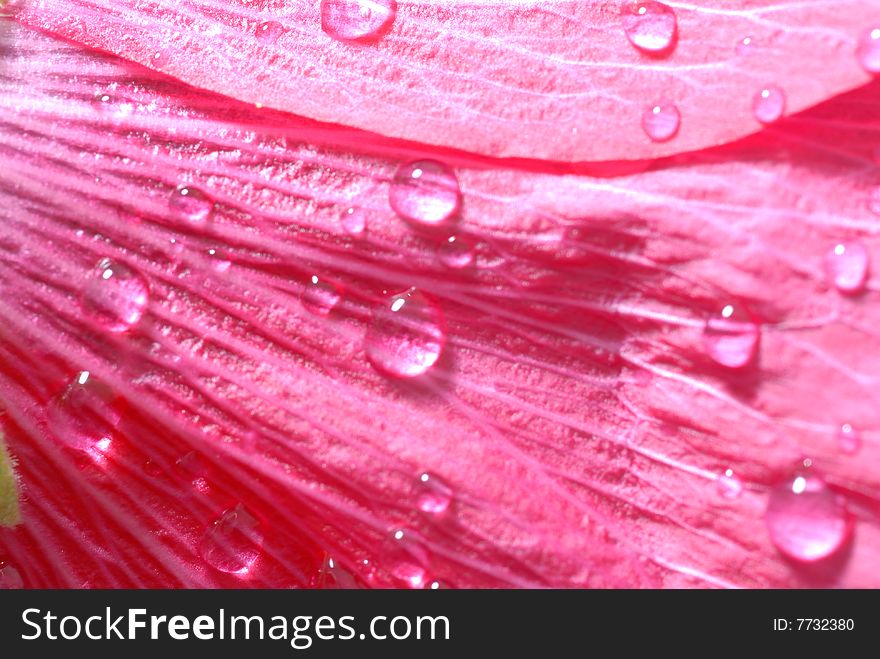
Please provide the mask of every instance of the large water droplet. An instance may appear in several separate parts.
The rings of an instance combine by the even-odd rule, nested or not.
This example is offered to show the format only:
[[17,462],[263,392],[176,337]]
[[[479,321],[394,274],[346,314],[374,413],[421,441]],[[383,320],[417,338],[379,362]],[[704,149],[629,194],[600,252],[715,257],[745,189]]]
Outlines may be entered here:
[[80,305],[85,315],[104,329],[114,333],[125,332],[140,321],[149,301],[149,287],[146,280],[136,272],[125,265],[106,258],[101,260],[89,274],[80,296]]
[[461,194],[459,184],[455,173],[443,163],[431,160],[423,160],[403,164],[396,173],[389,190],[389,200],[392,207],[401,217],[416,224],[424,226],[435,226],[444,223],[458,211],[461,203]]
[[454,494],[452,488],[441,478],[427,471],[419,475],[416,486],[417,492],[417,507],[423,512],[435,515],[441,515],[447,512],[453,500]]
[[183,185],[173,191],[169,200],[169,206],[171,213],[177,218],[198,225],[202,225],[209,219],[214,208],[214,201],[200,190],[191,186]]
[[752,107],[755,118],[760,122],[764,124],[770,124],[780,119],[784,113],[785,109],[786,101],[784,92],[778,87],[774,86],[769,86],[758,91],[753,98],[753,102]]
[[0,590],[18,590],[24,588],[24,582],[20,573],[16,568],[9,564],[4,562],[0,562]]
[[46,427],[50,435],[58,442],[76,449],[90,451],[97,450],[103,452],[108,449],[114,432],[121,418],[120,402],[110,387],[93,376],[87,371],[81,371],[67,388],[52,398],[46,409]]
[[867,248],[860,242],[852,241],[844,243],[840,243],[834,246],[828,253],[825,260],[826,269],[831,282],[842,294],[854,294],[863,290],[868,276],[869,266],[869,256]]
[[382,561],[391,577],[403,587],[415,589],[422,589],[429,585],[430,581],[427,568],[429,558],[428,553],[423,543],[414,532],[404,529],[398,529],[391,534],[387,541],[383,544]]
[[331,313],[342,297],[342,288],[335,283],[319,277],[314,274],[309,280],[302,293],[301,300],[305,308],[316,315],[325,316]]
[[842,452],[849,454],[855,454],[861,449],[861,437],[859,432],[849,423],[844,423],[839,429],[837,435],[838,443]]
[[438,257],[441,263],[447,267],[454,269],[462,269],[468,267],[473,264],[474,258],[473,248],[466,239],[454,236],[452,236],[441,243],[438,249]]
[[876,26],[864,31],[859,40],[856,52],[857,58],[863,69],[869,73],[875,74],[880,72],[880,26]]
[[703,334],[703,344],[708,355],[717,363],[730,368],[741,368],[750,364],[756,358],[760,340],[760,328],[754,316],[742,305],[727,304],[723,307],[719,315],[710,318],[706,323]]
[[645,110],[642,117],[642,125],[643,129],[650,139],[656,142],[662,142],[667,141],[676,135],[679,129],[680,123],[680,114],[678,109],[673,103],[663,102],[655,105]]
[[359,236],[363,235],[367,227],[367,213],[362,209],[354,207],[350,207],[343,212],[341,220],[344,231],[351,236]]
[[666,5],[655,1],[629,1],[624,3],[621,10],[624,30],[628,39],[636,48],[651,54],[662,54],[670,50],[674,45],[677,34],[677,21],[674,11]]
[[739,497],[743,490],[743,485],[741,479],[734,473],[732,469],[728,469],[719,476],[716,482],[717,490],[720,496],[726,499],[735,499]]
[[284,27],[279,23],[275,21],[266,21],[258,25],[255,32],[257,41],[264,45],[273,45],[284,32]]
[[263,540],[259,522],[240,504],[223,513],[206,531],[201,541],[200,552],[203,559],[210,565],[219,571],[242,575],[248,573],[261,552]]
[[322,30],[332,38],[346,41],[375,39],[388,30],[396,16],[397,4],[395,0],[322,0],[321,5]]
[[842,548],[850,536],[851,525],[845,499],[833,491],[819,477],[799,475],[793,479],[775,487],[770,492],[765,520],[772,541],[778,550],[790,558],[802,562],[813,562],[829,557]]
[[437,362],[443,350],[446,341],[442,312],[436,304],[416,289],[411,289],[392,296],[374,310],[371,324],[366,336],[365,348],[368,359],[377,370],[388,376],[404,378],[411,378],[424,374]]

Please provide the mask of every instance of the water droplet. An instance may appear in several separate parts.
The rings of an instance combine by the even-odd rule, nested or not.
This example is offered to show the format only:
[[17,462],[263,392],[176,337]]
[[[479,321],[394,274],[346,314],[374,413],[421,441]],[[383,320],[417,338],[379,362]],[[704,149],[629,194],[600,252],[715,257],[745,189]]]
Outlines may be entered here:
[[150,58],[150,62],[153,66],[157,68],[161,68],[165,66],[169,61],[170,57],[168,50],[162,49],[164,50],[156,51]]
[[232,264],[231,260],[225,259],[218,248],[210,248],[206,251],[208,256],[211,261],[213,269],[218,272],[222,273],[228,271]]
[[708,355],[718,364],[731,368],[741,368],[750,364],[756,358],[760,341],[760,328],[754,316],[742,305],[726,304],[718,315],[707,320],[703,334],[703,344]]
[[642,117],[642,125],[643,129],[650,139],[656,142],[662,142],[667,141],[676,135],[679,129],[680,123],[680,114],[678,109],[673,103],[663,102],[655,105],[645,110]]
[[754,39],[750,36],[748,36],[737,42],[735,50],[737,55],[742,56],[746,56],[750,55],[754,51],[755,47]]
[[305,308],[316,315],[325,316],[331,313],[342,297],[342,290],[340,286],[332,282],[314,275],[309,280],[302,293],[301,300]]
[[855,454],[861,449],[861,437],[859,432],[849,423],[844,423],[838,431],[837,438],[841,451],[848,454]]
[[447,512],[453,500],[454,493],[451,487],[439,477],[427,471],[419,475],[416,486],[417,490],[417,506],[423,512],[435,515],[441,515]]
[[109,108],[113,105],[113,99],[112,95],[104,91],[96,93],[93,98],[93,105],[97,110],[103,111]]
[[383,545],[382,557],[383,563],[391,577],[401,586],[413,589],[422,589],[429,585],[430,581],[427,570],[428,558],[428,553],[423,543],[414,532],[404,529],[398,529],[392,533]]
[[170,195],[169,206],[172,214],[179,219],[198,225],[204,224],[209,218],[214,208],[214,203],[203,191],[190,186],[184,185],[179,187]]
[[361,587],[354,575],[328,555],[325,556],[322,566],[310,580],[310,587],[318,589],[356,589]]
[[256,29],[256,35],[257,41],[264,45],[273,45],[285,31],[284,27],[279,23],[275,21],[267,21],[258,25]]
[[118,333],[127,331],[141,320],[149,300],[149,287],[146,280],[133,270],[122,264],[106,258],[101,260],[89,274],[81,293],[80,305],[85,315],[108,331]]
[[880,73],[880,26],[876,26],[864,31],[859,40],[856,52],[857,58],[860,64],[865,71],[873,74]]
[[389,28],[394,20],[397,8],[395,0],[322,0],[321,7],[322,28],[327,35],[334,39],[346,41],[357,40],[369,40],[377,38]]
[[110,387],[86,371],[82,371],[64,390],[51,399],[46,409],[46,429],[55,440],[74,449],[103,452],[108,449],[114,432],[121,418],[120,402]]
[[260,524],[240,503],[238,505],[224,512],[207,530],[201,540],[200,551],[202,557],[209,565],[222,572],[242,575],[247,574],[260,554],[263,542],[263,536],[260,530]]
[[443,241],[438,249],[438,257],[442,264],[453,269],[462,269],[468,267],[473,264],[474,258],[473,249],[467,240],[456,236],[452,236]]
[[792,559],[802,562],[813,562],[829,557],[842,548],[850,536],[851,526],[845,499],[833,491],[818,477],[799,475],[792,480],[781,484],[770,491],[765,519],[771,540],[780,552]]
[[666,5],[659,2],[651,1],[640,2],[636,1],[629,1],[624,3],[621,10],[624,30],[627,38],[638,49],[650,54],[662,54],[670,50],[674,45],[677,34],[677,21],[674,11]]
[[836,244],[827,254],[825,263],[829,279],[840,293],[853,294],[863,290],[868,276],[869,264],[869,255],[867,249],[862,243],[854,241]]
[[18,590],[24,588],[24,581],[19,571],[11,565],[0,561],[0,590]]
[[359,236],[363,234],[367,227],[367,217],[366,212],[362,209],[354,207],[350,207],[343,212],[341,220],[344,231],[352,236]]
[[716,481],[717,490],[720,496],[726,499],[736,499],[741,495],[743,488],[743,484],[739,477],[734,473],[732,469],[727,469],[725,472],[719,475]]
[[435,226],[444,223],[458,211],[461,203],[461,194],[459,184],[455,173],[443,163],[431,160],[423,160],[403,164],[396,173],[389,190],[389,200],[392,207],[401,217],[416,224],[424,226]]
[[368,359],[377,370],[388,376],[404,378],[411,378],[424,374],[437,362],[443,350],[446,341],[442,312],[436,304],[416,289],[412,289],[392,296],[374,310],[371,324],[366,336],[365,348]]
[[774,86],[769,86],[756,93],[754,97],[752,106],[754,115],[757,120],[764,124],[770,124],[781,118],[785,110],[786,101],[784,92],[778,87]]

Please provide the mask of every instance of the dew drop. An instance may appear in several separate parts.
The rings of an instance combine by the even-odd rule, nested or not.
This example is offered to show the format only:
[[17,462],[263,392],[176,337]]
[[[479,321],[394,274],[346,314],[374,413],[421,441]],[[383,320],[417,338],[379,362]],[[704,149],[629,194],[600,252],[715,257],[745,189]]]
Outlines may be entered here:
[[320,278],[314,274],[309,280],[302,293],[301,300],[304,307],[313,314],[321,316],[326,316],[331,313],[342,297],[342,291],[341,287],[333,282]]
[[430,159],[403,164],[397,171],[389,189],[389,201],[395,212],[405,219],[418,225],[431,227],[439,225],[447,221],[459,210],[461,203],[461,193],[456,174],[445,164]]
[[452,503],[454,494],[451,487],[439,477],[427,471],[419,475],[416,485],[417,491],[417,506],[422,512],[434,515],[442,515],[448,511]]
[[860,242],[848,242],[835,245],[826,256],[825,264],[829,280],[835,286],[839,292],[846,294],[854,294],[863,291],[868,276],[869,266],[869,256],[867,248]]
[[109,386],[86,371],[81,371],[66,388],[51,399],[46,409],[46,429],[55,440],[62,444],[78,450],[105,452],[108,448],[121,418],[120,401]]
[[362,209],[354,207],[350,207],[343,212],[341,219],[343,230],[348,234],[352,236],[359,236],[363,235],[367,227],[367,217],[366,212]]
[[655,105],[645,110],[642,117],[642,125],[643,129],[650,139],[656,142],[664,142],[669,140],[677,134],[680,124],[680,114],[678,109],[673,103],[663,102]]
[[442,242],[438,250],[438,257],[441,263],[447,267],[453,269],[461,269],[466,268],[472,265],[474,260],[474,255],[472,247],[467,240],[456,236],[451,236]]
[[138,323],[142,317],[149,301],[149,286],[146,280],[139,274],[125,265],[106,258],[101,260],[89,274],[80,295],[80,306],[84,314],[95,323],[108,331],[116,333],[125,332]]
[[410,378],[424,374],[437,362],[443,350],[446,339],[442,312],[436,304],[414,287],[404,292],[392,296],[384,301],[374,310],[372,320],[365,339],[365,348],[368,359],[379,372],[391,377]]
[[735,50],[737,55],[742,56],[747,56],[753,53],[755,47],[754,40],[751,36],[748,36],[737,42]]
[[784,92],[778,87],[774,86],[769,86],[757,92],[753,98],[752,108],[755,118],[760,122],[764,124],[770,124],[780,119],[784,113],[785,109],[786,101]]
[[224,257],[217,248],[209,248],[207,251],[207,255],[210,260],[214,270],[221,273],[228,271],[232,267],[232,262]]
[[191,223],[195,225],[202,225],[208,220],[214,210],[214,202],[205,193],[198,189],[187,185],[181,185],[173,191],[169,199],[169,206],[172,213],[177,218]]
[[677,21],[674,11],[663,3],[652,1],[629,1],[624,3],[621,10],[624,30],[627,38],[638,49],[650,54],[662,54],[669,50],[673,47],[677,34]]
[[155,52],[150,58],[150,62],[153,66],[157,68],[161,68],[165,66],[168,62],[170,58],[168,50],[161,50]]
[[19,571],[14,567],[8,563],[0,562],[0,590],[18,590],[24,588],[24,581]]
[[214,568],[222,572],[243,575],[248,573],[261,552],[263,540],[259,522],[240,504],[225,511],[206,531],[201,540],[200,551],[202,558]]
[[258,25],[255,32],[257,41],[264,45],[273,45],[284,32],[284,27],[279,23],[275,21],[266,21]]
[[377,38],[389,28],[393,22],[396,15],[397,5],[396,0],[321,0],[321,18],[323,31],[333,39],[345,41],[364,40],[371,40]]
[[430,581],[427,569],[428,559],[428,553],[424,545],[415,533],[406,529],[398,529],[393,532],[383,545],[382,552],[383,562],[392,578],[401,586],[413,589],[423,589],[429,585]]
[[726,499],[735,499],[739,497],[743,490],[743,485],[741,479],[734,473],[732,469],[728,469],[718,477],[716,482],[717,490],[720,496]]
[[861,449],[861,437],[858,431],[849,423],[844,423],[839,429],[837,435],[838,443],[841,451],[847,454],[855,454]]
[[354,575],[328,555],[325,555],[322,566],[310,580],[310,587],[318,589],[358,589],[360,585]]
[[100,111],[104,111],[110,108],[113,104],[113,97],[108,92],[102,91],[94,95],[92,103],[95,108]]
[[851,525],[845,499],[833,491],[819,477],[799,475],[793,479],[775,487],[770,491],[765,519],[771,540],[778,550],[791,559],[802,562],[814,562],[829,557],[842,548],[851,535]]
[[858,43],[856,54],[859,63],[866,72],[873,74],[880,73],[880,26],[875,26],[865,31],[861,36]]
[[726,304],[718,315],[707,320],[703,334],[703,342],[706,352],[716,363],[729,368],[741,368],[750,364],[756,358],[760,341],[760,328],[753,315],[742,305]]

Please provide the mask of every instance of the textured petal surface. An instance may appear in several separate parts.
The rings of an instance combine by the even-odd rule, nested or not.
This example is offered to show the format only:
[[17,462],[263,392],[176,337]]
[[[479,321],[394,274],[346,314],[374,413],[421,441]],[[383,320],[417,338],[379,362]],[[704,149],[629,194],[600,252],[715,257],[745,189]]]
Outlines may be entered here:
[[[872,84],[734,145],[626,171],[513,163],[445,154],[459,179],[464,202],[451,233],[473,245],[473,265],[450,270],[439,257],[446,236],[416,231],[389,210],[388,188],[399,163],[428,155],[424,150],[358,131],[331,127],[185,87],[161,75],[30,32],[4,31],[0,137],[0,391],[8,444],[20,463],[24,523],[0,534],[0,559],[15,566],[29,586],[298,586],[324,584],[400,585],[400,564],[454,586],[877,586],[880,424],[876,379],[880,349],[876,278],[858,295],[841,296],[829,283],[824,263],[834,245],[858,238],[872,256],[880,250],[875,204],[878,84]],[[833,560],[808,569],[784,559],[771,542],[764,519],[769,490],[804,468],[804,459],[848,502],[855,534]],[[428,376],[408,382],[394,381],[373,369],[363,347],[373,310],[388,294],[415,286],[435,301],[445,316],[446,350]],[[148,282],[147,304],[127,332],[108,332],[83,305],[84,291],[105,258]],[[762,323],[759,360],[734,373],[708,359],[703,324],[718,307],[742,300]],[[96,440],[88,451],[69,447],[70,433],[89,433],[63,414],[84,374],[105,384],[87,398]],[[342,299],[327,316],[309,311],[302,298],[313,276],[336,283]],[[443,481],[452,500],[443,515],[425,512],[420,473]],[[204,224],[180,217],[179,185],[214,204]],[[838,431],[844,423],[858,429],[862,447],[857,457],[840,450]],[[735,499],[719,494],[719,476],[729,468],[743,481]],[[414,538],[405,550],[387,545],[389,534],[403,528]],[[367,223],[363,233],[345,231],[351,209]],[[234,556],[217,560],[217,538]],[[237,558],[247,569],[228,570]]]
[[[321,2],[309,0],[149,0],[17,0],[13,7],[21,21],[155,68],[199,87],[323,121],[361,128],[388,136],[495,156],[565,161],[638,160],[718,145],[757,131],[762,125],[751,113],[755,95],[771,86],[781,88],[788,113],[798,111],[869,80],[857,62],[858,37],[880,19],[880,5],[862,0],[791,2],[776,0],[731,0],[694,4],[669,3],[677,18],[677,37],[668,53],[646,54],[628,42],[620,1],[399,1],[394,23],[372,41],[333,40],[322,28]],[[652,142],[642,129],[642,114],[659,103],[675,103],[682,117],[677,136],[663,143]]]

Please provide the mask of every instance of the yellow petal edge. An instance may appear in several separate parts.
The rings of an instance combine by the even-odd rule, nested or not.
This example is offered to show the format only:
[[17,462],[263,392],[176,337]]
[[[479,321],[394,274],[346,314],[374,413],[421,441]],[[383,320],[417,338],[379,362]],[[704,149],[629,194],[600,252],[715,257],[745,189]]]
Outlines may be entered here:
[[15,526],[20,520],[19,497],[19,490],[13,466],[13,462],[4,442],[2,435],[0,435],[0,526]]

